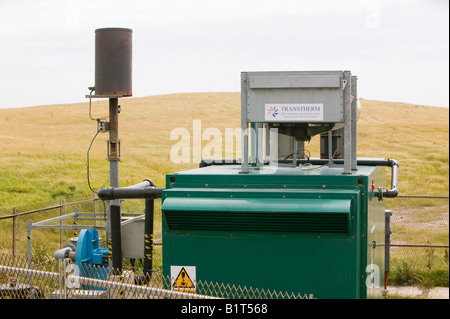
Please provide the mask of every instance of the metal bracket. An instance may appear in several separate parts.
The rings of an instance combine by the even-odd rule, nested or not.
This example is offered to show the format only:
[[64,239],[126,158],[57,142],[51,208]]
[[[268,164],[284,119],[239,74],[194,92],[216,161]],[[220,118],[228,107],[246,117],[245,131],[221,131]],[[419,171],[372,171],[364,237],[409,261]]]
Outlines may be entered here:
[[97,131],[105,132],[109,131],[109,122],[104,119],[98,118],[97,119]]
[[114,141],[108,140],[107,143],[107,152],[108,156],[107,159],[110,160],[120,160],[120,140]]
[[342,81],[341,79],[341,89],[344,90],[345,90],[346,84],[347,86],[347,80],[343,79]]
[[381,187],[378,187],[378,199],[379,201],[383,200],[383,187],[379,186]]
[[126,97],[126,96],[122,94],[112,95],[93,95],[89,94],[91,95],[85,95],[86,98],[119,98]]

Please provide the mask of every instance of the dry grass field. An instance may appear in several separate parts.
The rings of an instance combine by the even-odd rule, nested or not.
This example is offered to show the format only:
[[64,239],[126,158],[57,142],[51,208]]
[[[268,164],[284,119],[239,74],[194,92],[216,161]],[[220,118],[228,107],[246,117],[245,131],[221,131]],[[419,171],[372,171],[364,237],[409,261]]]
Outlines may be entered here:
[[[96,122],[91,120],[88,113],[88,103],[80,104],[42,106],[25,108],[0,110],[0,138],[2,142],[0,157],[0,207],[19,206],[38,201],[44,201],[59,197],[90,193],[86,177],[86,152],[97,128]],[[121,111],[119,118],[119,135],[121,142],[120,185],[124,187],[151,177],[158,186],[163,186],[165,173],[198,166],[198,164],[172,164],[169,157],[170,149],[175,142],[170,140],[170,133],[174,128],[184,127],[192,131],[192,119],[201,119],[203,128],[216,127],[221,130],[227,127],[239,127],[239,93],[206,93],[204,94],[180,94],[156,96],[145,98],[120,99]],[[96,189],[109,185],[109,167],[106,157],[106,147],[107,133],[100,133],[92,145],[90,156],[90,179],[92,187]],[[108,117],[108,100],[97,100],[92,102],[92,117]]]
[[[97,129],[97,123],[89,118],[89,106],[87,102],[76,104],[40,106],[0,110],[0,216],[11,214],[12,208],[55,199],[91,194],[86,177],[86,153]],[[197,167],[199,162],[176,164],[170,160],[170,150],[178,142],[170,139],[170,133],[176,128],[186,128],[193,135],[193,121],[200,120],[202,133],[208,128],[217,128],[224,136],[225,128],[240,128],[240,93],[191,93],[152,96],[140,98],[125,98],[120,100],[119,135],[121,142],[121,160],[119,166],[120,186],[129,186],[150,177],[159,188],[165,186],[165,174]],[[394,158],[400,162],[399,179],[400,195],[418,195],[447,196],[449,188],[449,109],[400,103],[366,100],[361,99],[362,108],[358,124],[358,157]],[[387,207],[394,211],[393,220],[394,228],[392,238],[397,243],[410,243],[419,238],[420,243],[448,245],[448,200],[396,199],[387,199]],[[109,185],[109,165],[106,159],[106,142],[109,133],[100,133],[95,140],[90,151],[90,185],[95,189]],[[403,267],[393,277],[408,277],[410,266],[418,260],[416,253],[412,251],[404,255],[394,254],[391,260],[393,267]],[[440,270],[447,268],[440,277],[448,281],[448,251],[446,261],[437,263],[437,253],[426,252],[425,256],[418,259],[428,274],[431,263]],[[47,245],[49,232],[34,236],[34,254],[46,254],[54,251]],[[10,249],[11,223],[5,221],[0,227],[0,249]],[[93,100],[92,113],[93,118],[108,117],[108,100]],[[310,143],[305,145],[314,158],[319,156],[319,137],[313,137]],[[223,158],[240,157],[239,139],[235,151],[225,148]],[[386,187],[390,187],[390,171],[386,168]],[[24,238],[25,227],[23,219],[20,238]],[[26,250],[26,242],[22,240],[22,251]],[[209,140],[202,140],[202,147],[208,144]],[[57,243],[59,235],[55,233],[53,237]]]
[[[53,105],[0,110],[0,208],[7,208],[57,198],[90,193],[86,176],[86,152],[97,128],[96,123],[89,118],[87,102],[77,104]],[[226,128],[240,128],[240,93],[190,93],[163,95],[140,98],[125,98],[120,100],[121,110],[119,117],[119,136],[121,141],[120,186],[128,186],[149,177],[159,186],[164,186],[164,177],[166,173],[197,167],[197,163],[179,164],[172,163],[169,156],[171,147],[177,142],[170,140],[170,132],[177,127],[187,128],[192,134],[193,120],[201,120],[202,131],[210,127],[217,128],[223,133]],[[400,103],[365,100],[361,100],[362,108],[358,125],[358,157],[394,158],[400,162],[399,188],[402,194],[448,194],[449,160],[449,109]],[[107,133],[100,133],[94,142],[90,154],[90,179],[92,187],[96,189],[109,185],[109,167],[106,157],[106,147]],[[94,118],[108,116],[108,100],[93,100],[91,113]],[[318,156],[318,137],[314,138],[306,147],[314,156]],[[229,150],[223,157],[231,158]],[[202,147],[209,142],[202,141]]]

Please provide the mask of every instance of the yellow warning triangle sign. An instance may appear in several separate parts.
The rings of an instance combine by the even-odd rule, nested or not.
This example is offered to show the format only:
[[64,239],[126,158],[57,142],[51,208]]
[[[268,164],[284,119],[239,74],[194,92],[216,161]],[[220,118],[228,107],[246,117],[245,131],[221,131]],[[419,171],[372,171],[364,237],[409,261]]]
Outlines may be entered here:
[[173,284],[173,288],[182,289],[195,289],[195,286],[185,269],[184,266],[180,271],[176,278],[174,283]]

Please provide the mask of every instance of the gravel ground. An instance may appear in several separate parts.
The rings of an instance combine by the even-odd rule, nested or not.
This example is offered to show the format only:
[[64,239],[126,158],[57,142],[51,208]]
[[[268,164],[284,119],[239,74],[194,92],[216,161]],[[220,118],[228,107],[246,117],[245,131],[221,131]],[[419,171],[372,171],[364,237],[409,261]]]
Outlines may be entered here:
[[421,287],[407,286],[402,287],[388,286],[388,295],[394,295],[402,297],[408,297],[426,299],[449,299],[449,287],[436,287],[431,289],[419,288]]

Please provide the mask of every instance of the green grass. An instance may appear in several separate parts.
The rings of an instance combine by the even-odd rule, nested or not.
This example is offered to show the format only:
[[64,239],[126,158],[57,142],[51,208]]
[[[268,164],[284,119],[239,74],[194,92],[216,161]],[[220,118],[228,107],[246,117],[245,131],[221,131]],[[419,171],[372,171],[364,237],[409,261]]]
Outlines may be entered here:
[[449,287],[449,268],[448,249],[432,248],[426,248],[424,249],[413,249],[413,251],[408,253],[403,252],[401,255],[395,255],[391,257],[390,267],[389,284],[394,285],[411,285],[420,286],[428,288],[435,287]]

